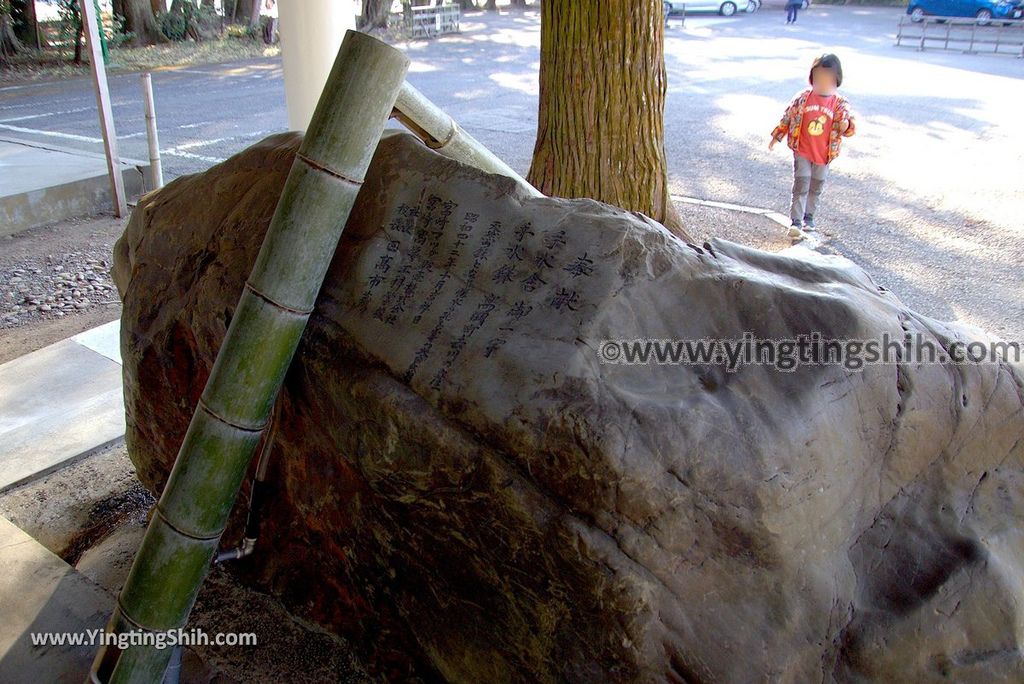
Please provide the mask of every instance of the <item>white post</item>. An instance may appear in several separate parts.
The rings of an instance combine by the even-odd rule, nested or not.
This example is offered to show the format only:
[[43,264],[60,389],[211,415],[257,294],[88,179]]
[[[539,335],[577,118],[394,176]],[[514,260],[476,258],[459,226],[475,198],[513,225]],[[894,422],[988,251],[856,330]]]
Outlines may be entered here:
[[278,3],[279,27],[289,128],[296,130],[306,129],[346,31],[355,28],[355,10],[353,2],[338,0],[282,0]]
[[158,135],[151,75],[148,71],[141,75],[143,91],[149,153],[150,173],[154,190],[163,187],[162,167],[159,149]]
[[109,92],[99,37],[98,18],[93,0],[82,0],[79,4],[85,23],[85,33],[94,82],[109,175],[111,180],[113,195],[115,216],[122,217],[128,213],[121,166],[117,148],[117,142],[110,101]]

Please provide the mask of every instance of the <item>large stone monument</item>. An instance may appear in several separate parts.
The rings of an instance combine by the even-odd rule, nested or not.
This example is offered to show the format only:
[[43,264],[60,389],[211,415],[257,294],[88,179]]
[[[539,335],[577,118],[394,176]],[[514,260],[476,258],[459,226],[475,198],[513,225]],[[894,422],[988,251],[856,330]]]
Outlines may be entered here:
[[[382,140],[275,411],[267,478],[271,492],[256,552],[234,566],[247,579],[354,642],[379,677],[468,682],[1021,681],[1024,677],[1024,372],[1010,363],[920,363],[903,359],[856,368],[806,363],[786,372],[770,364],[617,363],[608,340],[821,337],[846,340],[916,335],[947,351],[958,342],[987,339],[978,331],[917,315],[847,260],[808,252],[770,254],[719,240],[702,246],[684,244],[652,220],[589,200],[527,199],[512,182],[445,159],[405,134]],[[142,200],[117,248],[114,275],[124,301],[122,332],[129,447],[141,480],[156,492],[162,487],[266,229],[300,139],[280,134],[201,174],[180,179]],[[224,543],[237,542],[245,509],[245,487]]]

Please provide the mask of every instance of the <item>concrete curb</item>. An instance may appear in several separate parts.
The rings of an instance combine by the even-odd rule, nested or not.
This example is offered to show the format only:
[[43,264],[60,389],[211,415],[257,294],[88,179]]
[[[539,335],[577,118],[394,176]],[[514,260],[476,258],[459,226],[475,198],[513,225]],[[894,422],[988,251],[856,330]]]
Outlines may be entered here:
[[[790,218],[774,210],[744,205],[715,201],[680,195],[670,195],[670,198],[674,201],[762,216],[778,224],[788,230],[791,225]],[[824,249],[823,243],[817,233],[804,231],[802,239],[796,240],[793,244],[799,244],[819,252]]]

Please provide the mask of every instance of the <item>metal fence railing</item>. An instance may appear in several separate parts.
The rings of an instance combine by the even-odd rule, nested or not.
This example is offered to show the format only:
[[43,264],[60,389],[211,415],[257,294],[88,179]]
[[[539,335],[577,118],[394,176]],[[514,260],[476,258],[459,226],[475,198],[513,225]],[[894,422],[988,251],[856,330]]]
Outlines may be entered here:
[[908,14],[900,17],[897,31],[896,46],[912,46],[919,50],[932,49],[960,50],[966,53],[986,52],[991,53],[1012,54],[1024,59],[1024,20],[995,19],[985,20],[973,18],[926,16],[915,22]]

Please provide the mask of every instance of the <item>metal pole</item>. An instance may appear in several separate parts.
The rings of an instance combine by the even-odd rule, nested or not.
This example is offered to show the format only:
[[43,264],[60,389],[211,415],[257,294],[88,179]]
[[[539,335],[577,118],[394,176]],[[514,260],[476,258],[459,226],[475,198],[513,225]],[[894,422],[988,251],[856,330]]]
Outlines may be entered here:
[[164,186],[158,139],[158,131],[156,120],[151,74],[146,72],[141,75],[143,91],[148,143],[151,181],[154,189],[158,189]]
[[401,52],[365,34],[348,30],[290,171],[257,259],[250,273],[168,479],[119,596],[104,639],[90,672],[91,681],[103,684],[159,683],[171,658],[171,648],[158,648],[159,638],[184,627],[215,554],[246,471],[252,459],[302,335],[325,276],[408,67],[409,59]]
[[395,105],[395,118],[424,141],[427,146],[444,155],[488,172],[510,177],[532,196],[543,197],[542,193],[534,187],[482,144],[458,126],[454,120],[415,88],[406,82],[402,86]]
[[128,213],[120,161],[117,149],[117,142],[106,76],[99,38],[97,16],[93,2],[80,2],[79,5],[84,19],[87,44],[90,54],[90,63],[93,76],[102,133],[113,196],[113,208],[116,217],[123,217]]

